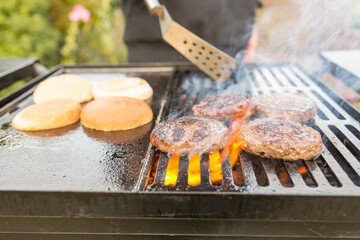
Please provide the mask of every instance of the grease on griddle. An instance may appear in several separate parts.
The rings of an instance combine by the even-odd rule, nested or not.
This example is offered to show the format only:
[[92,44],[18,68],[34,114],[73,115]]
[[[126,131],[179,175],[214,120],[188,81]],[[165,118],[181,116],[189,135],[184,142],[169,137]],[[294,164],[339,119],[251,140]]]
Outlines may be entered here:
[[128,130],[116,131],[108,132],[95,130],[84,127],[83,128],[84,131],[87,136],[96,140],[108,143],[117,144],[130,143],[145,138],[145,136],[149,133],[151,129],[152,123],[147,124],[140,127]]
[[36,137],[47,138],[62,136],[63,136],[78,128],[80,126],[80,122],[79,121],[70,125],[59,128],[46,130],[34,131],[20,131],[27,135]]

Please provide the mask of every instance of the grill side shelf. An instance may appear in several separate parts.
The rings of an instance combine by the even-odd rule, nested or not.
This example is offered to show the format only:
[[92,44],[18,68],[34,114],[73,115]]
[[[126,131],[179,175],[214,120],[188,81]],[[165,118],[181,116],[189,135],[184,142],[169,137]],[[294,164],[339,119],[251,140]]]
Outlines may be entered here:
[[25,84],[8,95],[2,98],[0,98],[0,116],[14,109],[18,103],[28,96],[32,93],[34,89],[33,88],[39,83],[48,77],[60,74],[64,72],[63,68],[59,66],[55,67],[55,68],[48,72],[46,72],[34,78]]

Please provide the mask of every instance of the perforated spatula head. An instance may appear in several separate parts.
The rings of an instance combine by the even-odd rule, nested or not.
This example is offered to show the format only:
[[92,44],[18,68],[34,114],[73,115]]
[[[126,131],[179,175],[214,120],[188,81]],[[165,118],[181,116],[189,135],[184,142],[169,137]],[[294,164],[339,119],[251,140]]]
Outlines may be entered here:
[[210,44],[172,20],[172,19],[166,8],[156,0],[144,0],[151,14],[158,16],[163,39],[168,43],[205,73],[215,80],[225,80],[231,75],[232,69],[234,69],[236,65],[236,60],[227,54]]

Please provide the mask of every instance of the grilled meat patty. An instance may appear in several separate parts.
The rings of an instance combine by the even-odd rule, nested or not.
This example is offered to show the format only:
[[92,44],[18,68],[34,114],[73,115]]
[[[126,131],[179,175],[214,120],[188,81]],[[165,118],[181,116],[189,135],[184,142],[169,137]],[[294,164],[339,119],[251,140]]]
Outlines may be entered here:
[[241,117],[248,109],[250,105],[250,100],[248,96],[244,93],[240,92],[234,93],[229,93],[217,95],[207,98],[203,100],[192,108],[195,116],[212,118],[220,120],[230,119],[232,118]]
[[182,117],[184,118],[172,119],[157,124],[150,135],[150,140],[152,144],[164,152],[178,153],[182,154],[191,153],[195,153],[210,152],[224,148],[226,141],[225,136],[227,131],[227,127],[222,122],[212,119],[193,117]]
[[270,94],[262,95],[255,98],[252,101],[255,106],[255,115],[262,117],[269,117],[273,118],[289,120],[293,121],[302,122],[307,121],[313,118],[317,113],[317,106],[315,102],[311,99],[301,94],[289,93],[272,93]]
[[264,157],[274,158],[287,160],[310,159],[316,157],[320,152],[322,148],[322,139],[319,132],[301,123],[278,119],[265,118],[263,119],[257,119],[246,124],[243,131],[243,138],[247,141],[247,145],[244,151]]

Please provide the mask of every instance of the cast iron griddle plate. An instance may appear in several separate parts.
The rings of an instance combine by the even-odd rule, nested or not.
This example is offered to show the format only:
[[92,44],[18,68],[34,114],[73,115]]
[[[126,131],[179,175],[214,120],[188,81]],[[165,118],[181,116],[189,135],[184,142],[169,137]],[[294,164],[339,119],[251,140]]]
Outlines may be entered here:
[[[137,76],[146,79],[155,91],[151,103],[151,107],[154,113],[154,122],[133,130],[113,132],[101,132],[83,128],[79,122],[63,128],[45,131],[31,132],[21,132],[14,129],[10,124],[12,119],[19,111],[33,103],[31,94],[22,101],[10,112],[0,116],[0,190],[36,190],[69,191],[133,191],[138,179],[140,170],[148,148],[150,132],[159,113],[162,100],[165,96],[167,85],[172,74],[172,68],[163,68],[152,72],[147,69],[147,73],[118,68],[64,68],[65,73],[74,73],[87,79],[93,84],[102,80],[125,76]],[[55,75],[62,73],[62,71],[57,71]]]

